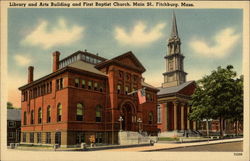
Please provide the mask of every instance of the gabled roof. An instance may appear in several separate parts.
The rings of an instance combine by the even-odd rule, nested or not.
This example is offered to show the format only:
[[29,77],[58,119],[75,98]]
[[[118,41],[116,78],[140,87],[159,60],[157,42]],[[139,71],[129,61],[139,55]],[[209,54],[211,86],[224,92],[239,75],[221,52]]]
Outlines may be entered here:
[[[130,69],[135,70],[141,73],[145,72],[147,70],[144,67],[131,51],[130,51],[128,52],[127,52],[121,55],[105,61],[100,63],[95,66],[97,69],[101,69],[112,64],[119,65],[117,66],[125,67]],[[123,62],[121,61],[125,59],[126,58],[130,58],[133,62],[136,67],[130,65]]]
[[17,121],[21,121],[21,109],[7,109],[7,120]]
[[169,87],[163,88],[161,87],[157,89],[161,90],[156,94],[159,95],[163,95],[168,94],[177,93],[186,87],[195,82],[196,81],[190,81],[183,83],[178,86]]

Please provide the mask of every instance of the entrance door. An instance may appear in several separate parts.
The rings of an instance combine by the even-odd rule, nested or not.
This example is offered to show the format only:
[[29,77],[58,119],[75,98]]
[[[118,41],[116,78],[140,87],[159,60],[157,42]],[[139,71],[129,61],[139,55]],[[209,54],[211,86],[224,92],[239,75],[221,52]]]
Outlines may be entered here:
[[122,125],[122,129],[126,131],[132,131],[132,108],[129,104],[125,104],[122,108],[122,119],[123,117]]
[[55,137],[55,144],[61,145],[61,132],[56,132]]

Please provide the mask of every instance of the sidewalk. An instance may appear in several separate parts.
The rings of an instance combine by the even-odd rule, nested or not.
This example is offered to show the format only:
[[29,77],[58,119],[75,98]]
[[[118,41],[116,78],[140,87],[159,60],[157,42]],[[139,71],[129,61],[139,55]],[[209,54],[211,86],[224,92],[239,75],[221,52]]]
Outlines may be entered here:
[[86,148],[88,149],[84,150],[80,148],[59,148],[55,150],[51,147],[42,148],[40,147],[19,147],[16,149],[10,149],[13,150],[19,150],[38,151],[83,151],[81,152],[88,151],[122,151],[141,152],[147,152],[161,150],[166,149],[170,149],[184,147],[197,146],[201,145],[216,144],[231,142],[236,142],[243,141],[243,138],[237,138],[233,139],[230,139],[214,140],[198,142],[181,143],[165,142],[159,142],[154,144],[154,146],[152,146],[149,144],[145,144],[125,145],[117,145],[99,146],[91,148]]
[[206,141],[202,142],[184,143],[175,144],[167,143],[155,143],[154,146],[140,147],[129,148],[119,149],[107,149],[104,151],[124,151],[141,152],[147,152],[160,150],[165,149],[169,149],[182,147],[197,146],[201,145],[216,144],[231,142],[236,142],[243,141],[243,138],[237,138],[235,139],[226,139],[222,140]]

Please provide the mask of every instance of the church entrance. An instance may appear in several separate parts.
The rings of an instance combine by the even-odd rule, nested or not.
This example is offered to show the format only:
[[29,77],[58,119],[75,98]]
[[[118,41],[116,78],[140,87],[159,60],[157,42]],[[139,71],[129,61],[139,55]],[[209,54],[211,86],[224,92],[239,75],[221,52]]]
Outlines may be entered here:
[[123,105],[121,111],[121,115],[123,120],[122,123],[122,130],[125,131],[132,131],[133,126],[132,125],[133,121],[132,123],[133,113],[133,109],[132,105],[126,103],[126,104]]

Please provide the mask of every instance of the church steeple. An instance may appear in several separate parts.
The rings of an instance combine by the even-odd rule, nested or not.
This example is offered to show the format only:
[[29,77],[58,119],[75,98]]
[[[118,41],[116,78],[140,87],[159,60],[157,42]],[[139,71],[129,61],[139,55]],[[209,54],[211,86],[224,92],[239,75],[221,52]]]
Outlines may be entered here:
[[172,24],[172,28],[169,40],[167,45],[168,49],[167,55],[165,56],[166,62],[166,71],[167,72],[163,73],[164,77],[164,82],[162,85],[163,88],[166,87],[178,86],[179,85],[185,82],[186,82],[186,77],[187,73],[185,71],[184,73],[183,61],[184,57],[181,52],[181,42],[178,33],[176,18],[175,14],[173,11]]
[[172,18],[173,16],[172,21],[172,27],[171,38],[178,38],[178,32],[176,20],[175,12],[173,10],[173,14]]

